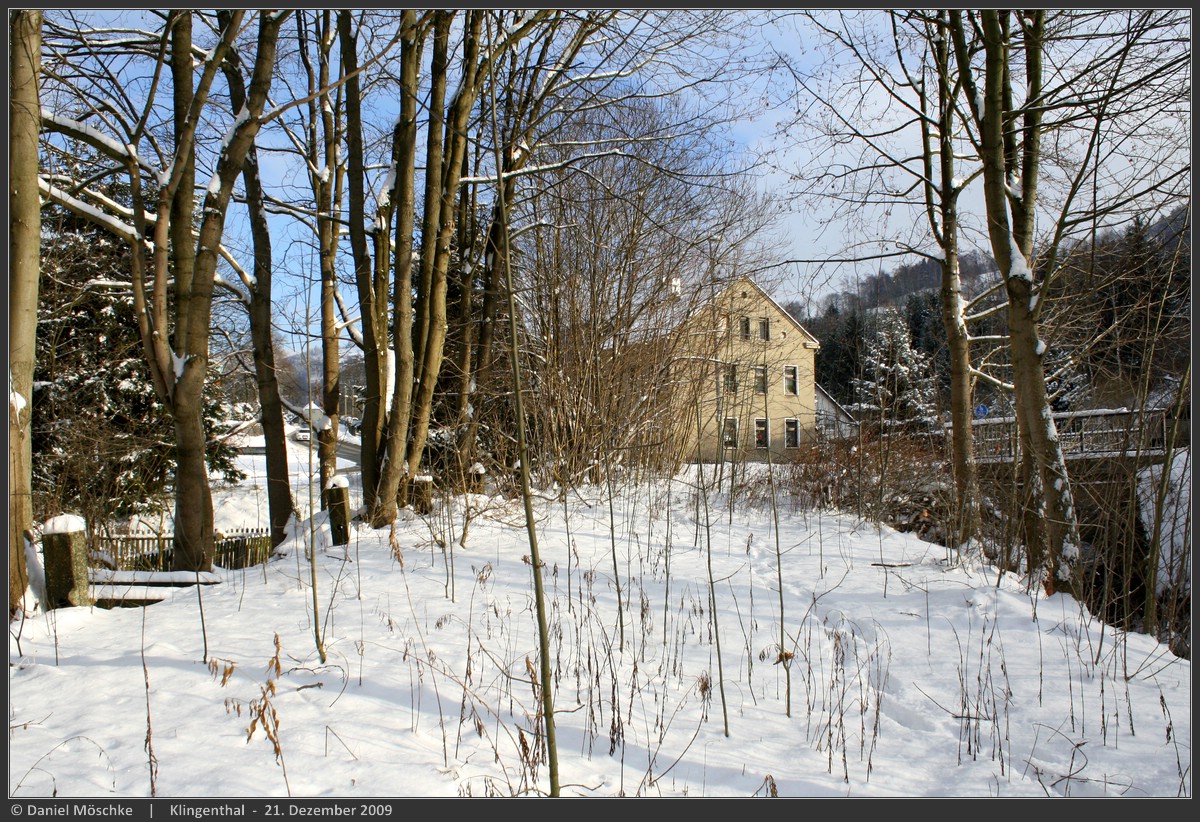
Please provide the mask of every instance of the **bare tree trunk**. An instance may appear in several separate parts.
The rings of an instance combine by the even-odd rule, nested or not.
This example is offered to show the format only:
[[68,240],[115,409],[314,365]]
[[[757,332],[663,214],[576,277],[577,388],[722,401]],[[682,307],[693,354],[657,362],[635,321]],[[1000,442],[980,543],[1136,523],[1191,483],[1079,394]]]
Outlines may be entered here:
[[366,217],[365,194],[365,172],[361,112],[361,84],[358,74],[357,39],[352,27],[352,11],[338,10],[338,28],[343,73],[347,78],[345,88],[349,232],[361,313],[365,378],[365,391],[361,433],[361,463],[364,504],[368,511],[375,510],[386,421],[383,400],[387,377],[387,263],[378,259],[386,245],[386,227],[376,226],[372,235],[374,250],[368,244],[368,232],[364,225]]
[[10,490],[9,513],[10,618],[18,607],[28,582],[24,550],[24,533],[32,527],[32,474],[30,429],[40,267],[40,204],[38,192],[38,140],[40,120],[39,84],[42,13],[36,10],[10,10],[10,281],[9,286],[10,416],[9,473]]
[[[407,450],[408,475],[418,474],[425,449],[432,413],[434,395],[440,371],[447,329],[447,282],[451,245],[456,223],[455,205],[468,138],[469,119],[481,82],[479,39],[484,11],[471,10],[465,25],[462,63],[464,74],[446,113],[445,146],[431,144],[427,158],[427,175],[437,174],[438,186],[426,189],[426,217],[421,246],[421,284],[426,286],[426,268],[428,264],[428,287],[414,323],[414,366],[416,370],[411,424]],[[434,89],[444,89],[447,79],[446,66],[442,65],[432,78]],[[439,99],[443,96],[435,91],[430,98]],[[431,226],[436,226],[436,234],[428,233]],[[435,31],[435,64],[437,37],[440,31]],[[437,220],[428,218],[431,209]],[[447,18],[443,24],[448,28],[451,21]],[[423,318],[425,326],[418,325]]]
[[[175,382],[171,398],[177,439],[175,539],[174,570],[210,570],[213,556],[213,511],[207,467],[202,395],[207,374],[211,309],[219,246],[232,190],[260,124],[258,118],[264,109],[274,68],[275,49],[281,17],[263,12],[260,16],[258,47],[242,127],[235,128],[218,161],[215,184],[211,184],[205,197],[203,215],[195,246],[194,267],[189,283],[176,282],[176,304],[175,345],[183,354],[172,354]],[[176,161],[194,155],[195,122],[189,115],[176,150]],[[181,190],[192,193],[186,170],[181,177],[177,168],[172,175],[175,186],[172,196]],[[241,15],[235,14],[226,27],[226,38],[230,41]],[[190,87],[191,66],[188,58],[188,83]],[[187,213],[190,242],[190,209]]]
[[393,135],[393,159],[395,182],[391,195],[391,206],[396,209],[395,249],[393,298],[395,383],[393,389],[391,414],[388,421],[387,438],[389,453],[395,456],[394,464],[380,473],[378,497],[371,511],[371,522],[378,528],[395,520],[404,475],[398,454],[407,437],[414,375],[412,280],[413,267],[413,230],[415,222],[415,167],[417,124],[417,95],[422,44],[415,12],[406,9],[402,17],[400,72],[401,110]]
[[[946,331],[950,365],[951,420],[951,459],[957,497],[957,513],[952,539],[960,546],[978,534],[980,524],[978,478],[973,448],[971,387],[972,379],[969,336],[965,321],[961,287],[958,240],[958,198],[962,184],[955,180],[954,147],[956,101],[950,80],[952,58],[948,28],[948,12],[938,11],[938,34],[932,44],[937,77],[937,132],[940,190],[936,198],[939,221],[933,220],[934,198],[931,186],[927,185],[927,207],[942,249],[940,294],[943,326]],[[925,155],[928,164],[931,157],[932,142],[925,137]]]
[[[301,57],[308,74],[309,87],[308,158],[311,165],[310,178],[315,201],[321,287],[320,294],[322,357],[322,389],[321,394],[322,426],[317,433],[319,466],[321,489],[327,488],[336,471],[340,390],[340,348],[336,292],[338,285],[335,263],[340,229],[333,212],[340,204],[338,157],[338,126],[330,92],[330,54],[332,46],[332,11],[320,12],[312,33],[318,49],[318,68],[314,76],[308,53],[307,34],[303,20],[299,24],[301,39]],[[325,509],[326,499],[322,489],[321,508]],[[318,122],[321,142],[318,146]]]
[[[120,218],[81,208],[87,218],[131,242],[131,287],[139,333],[157,398],[171,411],[176,431],[176,501],[174,569],[179,570],[209,570],[213,551],[212,508],[206,461],[207,440],[203,421],[203,394],[207,371],[212,299],[226,213],[235,183],[260,126],[272,79],[279,26],[289,13],[260,13],[255,57],[245,103],[215,158],[215,172],[205,192],[197,233],[193,235],[195,142],[215,76],[235,45],[246,12],[235,10],[220,15],[221,25],[217,43],[201,62],[199,81],[195,81],[190,31],[192,12],[170,12],[164,37],[174,48],[169,64],[175,103],[174,142],[168,164],[159,171],[152,239],[149,244],[141,184],[149,163],[138,156],[136,147],[149,114],[148,110],[132,134],[121,135],[127,141],[90,139],[93,146],[128,169],[132,205],[132,228]],[[90,129],[51,116],[51,127],[69,133],[90,133]],[[74,198],[59,191],[54,197],[69,202]]]
[[[1034,574],[1040,574],[1049,593],[1060,589],[1079,597],[1081,584],[1080,558],[1081,542],[1068,474],[1051,411],[1042,362],[1045,347],[1039,337],[1037,312],[1039,305],[1033,277],[1033,235],[1041,134],[1041,52],[1045,11],[1037,10],[1021,15],[1029,103],[1020,111],[1013,110],[1009,24],[1008,13],[993,11],[981,12],[983,45],[985,49],[985,83],[982,112],[978,112],[988,228],[993,254],[1002,274],[1008,299],[1008,317],[1017,415],[1024,445],[1028,446],[1040,480],[1044,520],[1048,541],[1047,557]],[[1017,131],[1018,122],[1021,128],[1019,149]],[[969,71],[960,58],[960,70]]]
[[[266,455],[268,506],[272,547],[281,544],[294,509],[291,491],[282,403],[276,369],[272,328],[273,251],[258,163],[256,146],[252,144],[248,151],[242,174],[246,195],[254,257],[253,279],[250,285],[250,300],[248,308],[253,357]],[[236,56],[225,69],[230,95],[231,108],[235,114],[247,103],[241,62]]]

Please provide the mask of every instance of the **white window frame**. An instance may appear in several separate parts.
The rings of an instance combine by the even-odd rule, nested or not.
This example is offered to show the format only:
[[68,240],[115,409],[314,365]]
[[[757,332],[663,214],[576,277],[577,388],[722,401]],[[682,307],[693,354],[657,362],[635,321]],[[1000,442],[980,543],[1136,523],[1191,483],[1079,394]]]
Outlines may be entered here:
[[[800,434],[801,431],[799,418],[788,418],[784,420],[784,444],[785,448],[799,448],[801,439]],[[794,444],[789,442],[789,434],[794,434]]]
[[[764,450],[769,449],[771,444],[770,427],[770,418],[755,418],[754,443],[756,449]],[[763,435],[763,441],[760,445],[759,438],[760,430]]]
[[[799,396],[799,369],[797,365],[784,365],[784,393],[791,396]],[[789,390],[789,381],[791,384],[791,390]]]
[[737,374],[737,368],[736,364],[728,363],[723,365],[720,381],[721,394],[726,395],[736,395],[738,387]]
[[[720,434],[720,441],[723,448],[730,449],[734,449],[738,447],[739,433],[739,421],[737,417],[724,417]],[[728,436],[730,425],[732,422],[732,443]]]
[[769,377],[768,368],[764,365],[754,367],[755,379],[755,393],[766,395]]

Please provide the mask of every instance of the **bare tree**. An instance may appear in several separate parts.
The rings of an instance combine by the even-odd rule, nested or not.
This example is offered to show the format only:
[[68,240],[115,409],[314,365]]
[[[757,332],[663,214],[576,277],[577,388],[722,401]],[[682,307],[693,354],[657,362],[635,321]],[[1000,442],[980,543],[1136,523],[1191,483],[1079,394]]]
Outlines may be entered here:
[[[621,273],[606,273],[574,308],[592,300],[652,300],[660,313],[672,302],[671,282],[683,286],[697,255],[682,248],[698,241],[676,216],[664,217],[653,194],[640,201],[636,187],[672,189],[686,202],[707,183],[720,193],[733,170],[675,160],[673,150],[689,155],[702,139],[718,140],[739,80],[755,67],[751,54],[742,52],[743,62],[732,66],[725,48],[737,29],[731,12],[557,11],[503,61],[494,62],[488,92],[482,96],[480,117],[494,122],[494,132],[482,128],[472,171],[463,192],[463,217],[450,334],[451,366],[446,380],[443,424],[452,429],[460,473],[489,451],[497,459],[505,448],[494,424],[487,449],[478,440],[483,419],[505,413],[510,389],[494,363],[513,354],[494,336],[506,273],[498,267],[510,258],[521,268],[538,247],[558,272],[530,282],[523,271],[515,272],[523,297],[552,312],[542,287],[564,273],[565,248],[606,243],[594,234],[606,219],[615,233],[641,220],[642,235],[613,240],[602,256],[624,259]],[[654,357],[636,360],[636,346],[621,346],[619,359],[605,354],[585,369],[598,370],[603,359],[613,374],[628,366],[654,371]],[[612,318],[619,337],[632,333],[625,323],[639,324],[644,334],[653,311],[628,306]],[[641,289],[598,295],[639,266],[645,283],[653,282],[660,299]],[[578,206],[596,221],[583,230],[589,238],[573,237],[568,190],[584,198]],[[650,261],[635,249],[640,241],[652,248],[674,229],[680,231],[662,260]],[[535,385],[552,367],[535,359],[527,360],[528,382]],[[573,452],[582,455],[591,441],[576,424]],[[647,433],[642,427],[623,427],[624,448]],[[523,339],[523,350],[541,352],[545,343],[535,333]],[[547,328],[566,318],[541,320],[528,311],[524,323]],[[547,418],[535,412],[530,424],[543,425]],[[641,215],[623,224],[621,213]],[[539,439],[542,451],[557,440]],[[632,384],[645,385],[647,374],[641,374]],[[510,236],[513,250],[499,245]],[[549,251],[557,241],[566,244],[558,251]],[[649,418],[649,406],[636,409]],[[660,428],[657,448],[664,445]]]
[[[123,208],[95,188],[96,180],[61,180],[48,169],[39,182],[43,192],[61,204],[113,230],[132,244],[132,281],[139,331],[157,395],[173,414],[177,456],[174,566],[180,570],[208,570],[213,556],[213,510],[205,457],[206,436],[202,419],[201,397],[207,373],[210,317],[225,218],[235,181],[263,118],[273,72],[279,28],[287,13],[259,12],[256,49],[245,101],[213,159],[213,175],[204,193],[198,226],[193,226],[197,138],[209,106],[213,81],[231,50],[235,49],[245,13],[235,11],[225,19],[212,50],[202,51],[199,80],[195,78],[191,11],[172,11],[160,33],[140,39],[140,46],[153,60],[150,98],[141,105],[130,99],[114,71],[103,59],[107,47],[104,33],[92,38],[83,30],[62,33],[57,56],[89,59],[90,78],[59,75],[60,89],[77,99],[77,116],[43,110],[43,127],[85,141],[119,164],[130,188],[130,206]],[[154,93],[163,70],[169,73],[172,91],[172,147],[164,151],[147,128],[155,104]],[[163,158],[157,169],[139,147],[143,140]],[[92,117],[116,131],[109,135],[85,121]],[[156,176],[146,191],[146,172],[153,170]],[[131,51],[123,45],[114,53],[128,55]],[[90,203],[104,203],[103,211]]]
[[[832,49],[828,63],[810,72],[792,71],[813,108],[799,106],[825,151],[813,164],[819,171],[801,175],[815,201],[826,204],[835,219],[850,219],[859,238],[879,250],[846,254],[845,260],[876,260],[913,252],[937,261],[942,269],[942,316],[951,355],[952,451],[960,509],[973,495],[969,431],[972,383],[981,380],[1014,395],[1026,466],[1026,538],[1031,577],[1078,594],[1079,535],[1069,481],[1050,414],[1045,355],[1048,331],[1040,321],[1047,287],[1063,264],[1062,252],[1106,223],[1117,224],[1141,206],[1160,210],[1183,192],[1188,167],[1180,149],[1187,55],[1184,17],[1172,12],[928,13],[904,12],[804,16]],[[962,297],[960,248],[964,231],[976,232],[988,242],[1002,276],[1001,285],[966,302]],[[968,335],[967,322],[992,321],[999,311],[1007,315],[1006,337]],[[975,223],[961,202],[975,180],[982,180],[985,223]],[[976,513],[969,503],[959,517],[960,540],[972,534]]]
[[18,609],[27,585],[24,542],[26,533],[32,528],[32,476],[30,431],[40,265],[40,207],[38,195],[38,139],[40,120],[39,84],[42,14],[34,9],[9,11],[10,33],[9,83],[10,95],[10,198],[9,371],[10,417],[9,472],[10,491],[9,518],[10,617]]
[[[681,114],[664,101],[628,101],[608,109],[609,123],[581,123],[560,136],[600,142],[611,127],[630,138],[624,153],[571,163],[544,175],[544,189],[529,195],[517,218],[530,227],[516,243],[524,260],[520,272],[531,380],[541,401],[532,417],[539,430],[540,455],[564,485],[605,476],[609,466],[642,464],[670,468],[689,455],[681,453],[677,435],[678,409],[699,386],[680,383],[677,362],[694,343],[685,322],[721,282],[731,281],[739,255],[745,268],[772,215],[737,175],[724,176],[720,148],[700,137],[680,137],[666,124],[679,121]],[[548,145],[541,156],[548,164],[571,150]],[[674,135],[672,139],[652,139],[663,132]],[[721,265],[711,263],[714,254],[721,254]]]
[[[365,500],[376,526],[393,521],[404,481],[418,473],[424,455],[446,335],[447,318],[446,297],[451,248],[457,222],[458,195],[470,133],[470,116],[492,63],[537,28],[549,13],[541,10],[517,19],[495,43],[483,44],[479,35],[489,11],[469,10],[463,15],[459,38],[451,49],[457,12],[405,13],[400,20],[402,113],[394,133],[394,161],[385,185],[388,195],[376,213],[372,232],[373,248],[368,248],[366,185],[356,33],[350,12],[339,12],[338,27],[347,86],[347,117],[349,228],[358,285],[368,383],[363,429],[363,460]],[[425,184],[419,250],[414,249],[416,116],[415,97],[419,87],[420,45],[432,37],[426,129]],[[382,396],[388,384],[387,343],[388,285],[395,281],[394,375],[390,410]],[[403,330],[409,316],[407,283],[413,283],[411,335]],[[453,94],[448,94],[448,84],[455,61],[460,74]],[[390,255],[394,254],[394,281],[389,275]],[[393,217],[396,222],[394,242],[389,235]]]
[[[249,218],[254,262],[252,275],[241,277],[250,298],[245,301],[249,317],[254,369],[266,455],[268,504],[272,546],[277,546],[284,540],[288,523],[294,511],[291,489],[281,393],[276,363],[272,319],[273,252],[263,183],[261,178],[257,146],[253,141],[248,149],[242,175]],[[224,67],[232,109],[235,114],[246,104],[246,91],[240,54],[233,52]],[[227,18],[228,12],[221,12]]]
[[[972,367],[967,317],[972,308],[964,298],[960,266],[960,197],[979,173],[960,110],[961,86],[950,47],[947,12],[896,11],[884,15],[868,13],[805,14],[804,20],[818,32],[833,61],[806,72],[785,62],[802,98],[818,104],[787,125],[790,141],[803,141],[818,160],[796,171],[804,196],[828,204],[839,220],[856,213],[864,223],[855,235],[884,248],[876,254],[857,252],[859,261],[888,258],[898,252],[917,255],[936,262],[941,272],[940,300],[950,364],[951,464],[955,482],[955,521],[951,540],[962,546],[979,531],[979,490],[971,432],[973,385],[980,372]],[[891,216],[910,215],[917,230],[903,224],[892,229]],[[828,76],[836,65],[843,76]],[[864,222],[873,218],[880,220],[874,227]],[[792,133],[820,135],[806,139]]]
[[[1081,542],[1073,495],[1051,408],[1043,359],[1047,349],[1040,320],[1047,288],[1061,270],[1064,245],[1081,230],[1094,233],[1099,222],[1121,217],[1135,203],[1161,203],[1179,195],[1190,167],[1169,126],[1186,91],[1179,81],[1187,66],[1186,17],[1169,12],[1056,13],[1039,10],[1024,12],[989,11],[951,14],[950,27],[965,100],[976,129],[991,250],[1001,273],[1006,294],[1013,384],[1027,482],[1046,536],[1033,535],[1027,543],[1031,576],[1041,578],[1048,590],[1082,594]],[[1051,232],[1039,241],[1037,225],[1047,182],[1059,189],[1045,209],[1051,214]],[[1049,143],[1055,155],[1069,157],[1057,175],[1048,174],[1043,145]],[[1109,165],[1125,167],[1111,178],[1101,179],[1100,168]]]

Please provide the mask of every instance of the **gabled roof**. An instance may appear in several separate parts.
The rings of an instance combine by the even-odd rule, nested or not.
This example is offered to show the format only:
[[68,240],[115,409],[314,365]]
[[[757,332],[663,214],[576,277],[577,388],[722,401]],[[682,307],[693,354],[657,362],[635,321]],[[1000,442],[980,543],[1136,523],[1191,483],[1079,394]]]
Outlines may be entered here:
[[816,383],[814,383],[816,390],[821,398],[822,397],[831,405],[836,413],[843,417],[847,421],[858,424],[853,415],[849,412],[828,393],[823,387]]
[[741,276],[707,303],[710,304],[718,301],[740,288],[749,288],[765,299],[785,321],[799,332],[805,340],[819,347],[819,340],[806,329],[767,292],[748,276]]

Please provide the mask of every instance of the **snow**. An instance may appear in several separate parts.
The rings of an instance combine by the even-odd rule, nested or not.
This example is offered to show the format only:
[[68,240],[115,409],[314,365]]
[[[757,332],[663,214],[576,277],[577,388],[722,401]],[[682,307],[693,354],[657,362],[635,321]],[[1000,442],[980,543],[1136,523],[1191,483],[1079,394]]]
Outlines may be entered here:
[[220,155],[224,155],[234,138],[238,129],[244,125],[251,117],[251,112],[244,103],[233,122],[223,137],[218,153]]
[[1021,279],[1026,280],[1032,283],[1033,279],[1032,274],[1028,266],[1024,255],[1011,233],[1008,238],[1009,240],[1011,261],[1010,264],[1009,277],[1015,279]]
[[1166,478],[1167,486],[1161,518],[1156,526],[1156,505],[1163,478],[1162,465],[1148,467],[1139,472],[1138,496],[1140,516],[1146,531],[1152,538],[1157,535],[1159,543],[1159,558],[1156,590],[1161,595],[1167,595],[1174,585],[1181,594],[1190,594],[1191,550],[1191,512],[1190,497],[1191,475],[1190,449],[1184,449],[1174,453]]
[[181,379],[183,375],[187,361],[190,359],[190,355],[179,356],[172,350],[171,354],[174,372],[176,380]]
[[71,514],[64,514],[51,518],[42,525],[42,534],[72,534],[86,531],[86,522],[82,517]]
[[83,216],[90,221],[107,228],[119,237],[130,239],[138,237],[133,227],[81,200],[61,189],[51,185],[39,177],[39,190],[42,195],[54,201],[64,205],[71,210]]
[[207,572],[179,571],[115,571],[108,569],[94,569],[89,576],[91,582],[99,584],[113,584],[148,585],[155,583],[160,585],[171,584],[190,584],[198,581],[204,584],[213,584],[221,582],[219,573]]
[[40,112],[43,125],[68,133],[78,135],[80,139],[87,141],[114,159],[132,158],[143,168],[149,167],[129,144],[121,143],[86,123],[58,114],[43,106]]
[[327,485],[327,488],[349,488],[349,479],[344,475],[339,474],[331,477]]
[[[377,205],[378,209],[383,210],[389,206],[392,189],[394,187],[397,170],[394,163],[389,168],[387,175],[380,188],[377,198]],[[324,172],[328,172],[325,168]]]
[[45,577],[44,570],[35,544],[29,539],[29,532],[25,532],[23,540],[25,563],[28,580],[29,588],[40,608],[45,611],[48,602],[46,592]]
[[[889,797],[942,796],[1191,796],[1191,667],[1152,638],[1107,627],[1068,596],[1046,596],[1016,576],[947,555],[946,549],[842,513],[804,510],[781,492],[778,531],[761,486],[731,502],[725,490],[701,489],[695,466],[673,478],[618,486],[610,504],[601,485],[533,499],[550,623],[560,777],[565,795]],[[548,789],[533,682],[539,659],[523,503],[490,493],[439,499],[427,518],[406,509],[392,526],[376,530],[355,521],[345,551],[306,550],[331,547],[325,513],[303,521],[266,567],[216,571],[224,582],[190,589],[145,608],[29,610],[10,627],[10,797],[149,797],[152,754],[156,797],[285,797],[368,797],[537,794]],[[262,471],[215,495],[218,528],[266,520]],[[295,476],[312,478],[316,470],[289,441]],[[359,474],[348,472],[353,503],[362,497]],[[321,628],[325,660],[315,650],[314,623]],[[311,495],[300,483],[293,490],[298,502]],[[272,717],[272,743],[261,718]]]
[[321,407],[315,403],[311,403],[305,410],[305,414],[308,419],[313,430],[318,431],[322,431],[329,430],[332,425],[332,418],[326,416]]
[[10,391],[10,406],[14,414],[19,416],[27,404],[23,396],[18,391]]

